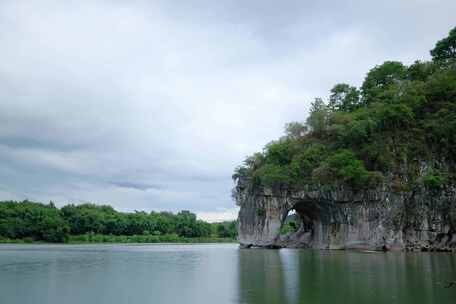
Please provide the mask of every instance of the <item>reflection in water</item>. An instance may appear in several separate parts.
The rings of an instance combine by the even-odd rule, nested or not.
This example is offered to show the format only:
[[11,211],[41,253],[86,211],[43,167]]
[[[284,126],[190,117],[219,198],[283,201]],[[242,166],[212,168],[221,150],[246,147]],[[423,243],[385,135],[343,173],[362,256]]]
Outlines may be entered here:
[[287,295],[284,286],[284,273],[281,258],[279,251],[275,250],[250,249],[248,250],[240,250],[239,255],[239,283],[240,287],[239,291],[241,303],[287,303]]
[[264,304],[273,303],[295,304],[302,303],[406,303],[456,303],[456,287],[444,288],[446,282],[456,280],[456,255],[446,254],[422,254],[378,253],[372,254],[338,251],[284,250],[264,250],[258,249],[240,250],[236,244],[221,244],[217,245],[146,245],[142,246],[110,245],[0,245],[0,304],[33,304],[37,303],[56,304],[78,304],[82,303],[111,304],[136,303],[146,304],[177,303],[199,304],[228,303]]
[[240,302],[252,304],[261,303],[413,303],[454,303],[456,296],[456,288],[444,288],[445,282],[456,280],[456,256],[448,254],[438,254],[366,253],[334,251],[288,250],[275,251],[267,250],[241,250],[239,256],[239,286]]

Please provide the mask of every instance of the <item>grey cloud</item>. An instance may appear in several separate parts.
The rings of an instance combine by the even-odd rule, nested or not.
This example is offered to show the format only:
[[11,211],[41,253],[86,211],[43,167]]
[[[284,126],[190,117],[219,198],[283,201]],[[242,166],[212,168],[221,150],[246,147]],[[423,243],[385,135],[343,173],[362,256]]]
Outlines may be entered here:
[[143,183],[139,183],[124,181],[120,181],[116,182],[111,182],[111,184],[123,188],[128,188],[135,189],[143,191],[150,190],[150,189],[155,190],[159,190],[163,189],[163,186],[159,185],[147,184]]
[[281,135],[285,122],[305,119],[310,100],[315,96],[325,96],[334,83],[344,81],[359,85],[368,69],[385,60],[394,59],[408,62],[429,58],[428,50],[453,27],[456,2],[419,0],[399,1],[322,1],[314,2],[292,1],[144,1],[85,0],[72,2],[52,0],[20,1],[7,0],[0,2],[0,156],[1,199],[26,198],[45,201],[52,200],[59,204],[82,201],[109,203],[122,210],[172,210],[189,209],[211,217],[216,213],[235,214],[230,196],[232,170],[249,154],[261,149],[264,144]]

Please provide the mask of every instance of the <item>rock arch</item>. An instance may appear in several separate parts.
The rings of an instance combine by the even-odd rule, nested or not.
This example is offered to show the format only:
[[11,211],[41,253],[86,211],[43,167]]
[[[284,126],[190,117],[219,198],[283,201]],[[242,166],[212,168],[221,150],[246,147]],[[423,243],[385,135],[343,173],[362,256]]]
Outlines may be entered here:
[[[251,190],[238,184],[235,190],[235,198],[240,207],[239,216],[239,240],[242,247],[254,246],[271,248],[292,247],[327,249],[401,250],[453,250],[456,246],[456,236],[454,223],[446,214],[455,208],[455,193],[438,200],[440,206],[431,206],[427,203],[431,200],[424,190],[422,194],[396,193],[384,189],[356,192],[342,188],[329,191],[309,189],[305,191],[295,192],[264,189]],[[280,229],[288,213],[292,209],[296,210],[301,221],[299,230],[290,235],[280,236]]]

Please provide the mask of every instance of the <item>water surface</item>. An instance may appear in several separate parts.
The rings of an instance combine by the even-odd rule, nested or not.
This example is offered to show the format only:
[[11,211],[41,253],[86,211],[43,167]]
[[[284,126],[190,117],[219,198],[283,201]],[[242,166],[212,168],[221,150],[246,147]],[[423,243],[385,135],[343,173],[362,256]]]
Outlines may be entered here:
[[0,303],[17,304],[39,303],[60,304],[94,303],[98,304],[141,303],[299,303],[456,303],[456,286],[445,288],[447,282],[456,280],[456,255],[446,254],[405,254],[401,253],[371,254],[354,252],[297,250],[288,249],[276,250],[239,250],[236,244],[216,244],[212,245],[0,245]]

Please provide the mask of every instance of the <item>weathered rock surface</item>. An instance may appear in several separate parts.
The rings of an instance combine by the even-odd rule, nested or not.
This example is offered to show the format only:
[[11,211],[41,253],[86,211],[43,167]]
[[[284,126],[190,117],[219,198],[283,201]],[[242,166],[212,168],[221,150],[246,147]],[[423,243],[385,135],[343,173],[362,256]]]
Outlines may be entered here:
[[[419,187],[409,192],[394,192],[386,186],[380,189],[356,192],[343,187],[330,190],[314,189],[310,188],[295,192],[284,189],[272,191],[270,189],[258,188],[253,190],[247,186],[245,181],[239,180],[233,194],[240,208],[239,217],[239,240],[242,247],[265,247],[269,248],[292,247],[327,249],[405,250],[410,251],[456,251],[456,188],[452,187],[436,192],[428,191],[423,187]],[[280,229],[288,213],[292,209],[296,210],[301,222],[298,231],[289,235],[280,235]]]

